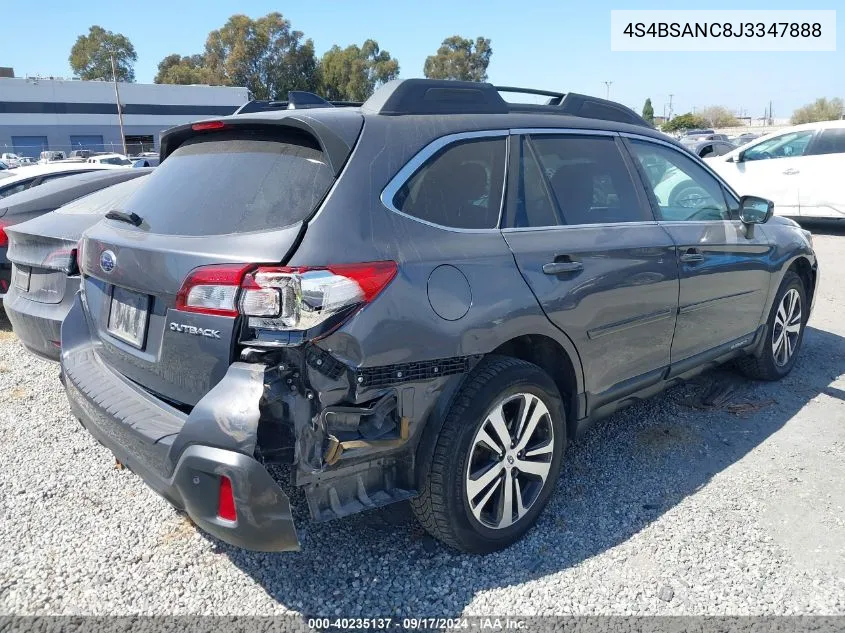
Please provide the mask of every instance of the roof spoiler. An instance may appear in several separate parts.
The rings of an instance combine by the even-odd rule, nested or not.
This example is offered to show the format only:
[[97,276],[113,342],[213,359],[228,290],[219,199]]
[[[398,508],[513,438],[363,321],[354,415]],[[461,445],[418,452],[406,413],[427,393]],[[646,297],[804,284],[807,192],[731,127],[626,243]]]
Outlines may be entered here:
[[175,126],[163,132],[160,139],[160,158],[162,162],[179,147],[189,139],[208,134],[212,135],[221,131],[229,131],[239,128],[277,128],[286,127],[300,133],[304,133],[316,140],[327,160],[335,176],[339,174],[351,153],[363,125],[363,117],[357,116],[361,120],[341,128],[331,127],[322,121],[303,113],[276,118],[260,117],[253,118],[247,115],[232,116]]

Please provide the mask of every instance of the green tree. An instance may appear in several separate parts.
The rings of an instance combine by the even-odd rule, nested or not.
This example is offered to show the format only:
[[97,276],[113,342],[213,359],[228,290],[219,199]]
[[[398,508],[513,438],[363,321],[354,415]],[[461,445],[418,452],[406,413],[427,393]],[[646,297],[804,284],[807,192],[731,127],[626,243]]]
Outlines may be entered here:
[[480,36],[474,41],[455,35],[444,40],[435,55],[426,57],[424,68],[425,78],[438,79],[447,79],[471,81],[487,81],[487,69],[492,55],[491,40]]
[[158,65],[158,71],[154,79],[154,83],[161,84],[195,84],[224,85],[224,79],[218,76],[207,66],[204,55],[198,54],[184,57],[178,54],[171,54],[164,58]]
[[733,113],[723,106],[709,106],[701,110],[697,113],[700,118],[704,120],[706,125],[713,128],[730,127],[734,127],[740,125],[740,123]]
[[654,122],[654,111],[652,103],[650,98],[647,98],[644,104],[642,111],[642,116],[648,123],[653,124]]
[[804,106],[795,110],[791,118],[791,124],[797,124],[841,119],[845,113],[845,107],[841,98],[834,98],[829,100],[825,98],[819,98],[813,103]]
[[351,45],[342,50],[337,44],[323,55],[320,65],[321,95],[330,100],[364,101],[370,96],[375,88],[385,82],[396,78],[399,73],[399,62],[391,57],[388,51],[382,51],[376,41],[369,39],[361,47]]
[[707,122],[698,115],[691,113],[687,113],[675,117],[661,126],[662,130],[665,132],[670,132],[691,129],[706,127]]
[[224,85],[246,86],[257,99],[285,99],[289,90],[300,90],[315,91],[319,86],[318,67],[312,39],[303,40],[304,33],[291,29],[291,23],[280,13],[274,12],[254,20],[244,15],[232,15],[222,28],[211,32],[207,38],[204,57],[206,65]]
[[127,82],[135,82],[134,63],[138,60],[134,47],[128,38],[121,34],[108,31],[99,26],[95,25],[90,27],[87,35],[80,35],[73,46],[69,58],[70,65],[75,75],[85,80],[104,79],[113,79],[111,60],[114,55],[117,80]]

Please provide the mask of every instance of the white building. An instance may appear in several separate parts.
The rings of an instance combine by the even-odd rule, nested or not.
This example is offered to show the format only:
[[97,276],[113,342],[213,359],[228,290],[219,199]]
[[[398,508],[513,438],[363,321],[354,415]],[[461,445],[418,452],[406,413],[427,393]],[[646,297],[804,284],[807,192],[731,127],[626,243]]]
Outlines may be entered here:
[[[95,151],[122,151],[114,84],[110,82],[73,80],[50,78],[18,78],[0,77],[0,153],[7,152],[36,157],[44,149],[69,151],[75,149],[89,149]],[[230,114],[250,98],[247,88],[212,86],[118,83],[124,121],[124,131],[129,153],[158,148],[160,133],[169,127],[201,119]]]

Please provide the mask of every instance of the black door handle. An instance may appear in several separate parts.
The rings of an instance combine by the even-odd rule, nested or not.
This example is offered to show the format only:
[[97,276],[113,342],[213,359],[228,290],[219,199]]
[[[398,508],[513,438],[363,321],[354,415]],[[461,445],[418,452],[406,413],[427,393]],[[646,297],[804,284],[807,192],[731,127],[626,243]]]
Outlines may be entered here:
[[571,272],[579,271],[583,269],[583,265],[581,262],[569,261],[562,261],[558,262],[551,262],[543,265],[543,273],[550,275],[554,275]]
[[694,262],[699,262],[704,260],[704,255],[699,249],[695,248],[688,248],[685,253],[680,256],[680,261],[685,263]]

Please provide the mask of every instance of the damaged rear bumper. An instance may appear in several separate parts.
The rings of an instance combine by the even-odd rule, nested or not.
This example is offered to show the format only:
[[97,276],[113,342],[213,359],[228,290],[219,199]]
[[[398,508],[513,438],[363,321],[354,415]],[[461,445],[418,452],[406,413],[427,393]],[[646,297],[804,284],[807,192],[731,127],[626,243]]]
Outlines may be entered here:
[[[96,352],[97,344],[91,338],[78,297],[62,327],[63,348],[61,362],[63,376],[72,411],[91,434],[159,494],[184,511],[203,530],[232,545],[257,551],[290,551],[299,549],[289,499],[264,466],[253,457],[258,416],[258,403],[263,385],[263,367],[235,363],[221,382],[187,414],[170,407],[104,365]],[[237,520],[232,521],[217,517],[221,477],[231,480]],[[233,398],[231,394],[243,394],[243,398]]]

